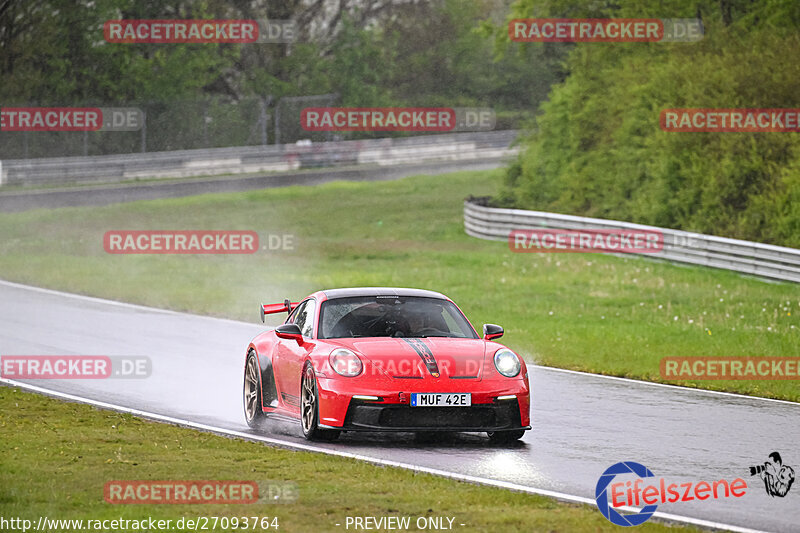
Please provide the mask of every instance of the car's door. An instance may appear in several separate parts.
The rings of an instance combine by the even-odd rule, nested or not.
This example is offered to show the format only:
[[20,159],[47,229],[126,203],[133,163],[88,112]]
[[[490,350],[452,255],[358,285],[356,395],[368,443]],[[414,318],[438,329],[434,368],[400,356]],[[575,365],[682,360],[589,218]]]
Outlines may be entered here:
[[[304,342],[301,346],[297,341],[288,339],[280,339],[276,349],[278,372],[277,380],[279,384],[280,393],[285,404],[291,408],[299,409],[300,399],[300,384],[303,361],[312,347],[312,343]],[[299,327],[305,340],[312,338],[316,302],[312,299],[308,299],[300,304],[290,317],[288,323],[294,323]]]

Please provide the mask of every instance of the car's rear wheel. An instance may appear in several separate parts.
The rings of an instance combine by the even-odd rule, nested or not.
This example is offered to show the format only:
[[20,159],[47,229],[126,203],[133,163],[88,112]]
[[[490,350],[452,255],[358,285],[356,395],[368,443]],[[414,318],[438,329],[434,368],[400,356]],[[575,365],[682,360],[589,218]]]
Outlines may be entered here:
[[244,374],[243,393],[244,412],[248,425],[253,428],[260,427],[266,417],[262,408],[262,394],[261,385],[259,377],[260,372],[257,358],[254,351],[251,350],[248,355],[245,366]]
[[308,364],[304,370],[301,382],[301,421],[303,434],[307,440],[333,440],[339,437],[340,430],[319,429],[319,398],[315,374],[312,365]]
[[514,442],[520,439],[524,436],[526,430],[512,430],[508,431],[487,432],[489,439],[492,443],[501,444],[505,444]]

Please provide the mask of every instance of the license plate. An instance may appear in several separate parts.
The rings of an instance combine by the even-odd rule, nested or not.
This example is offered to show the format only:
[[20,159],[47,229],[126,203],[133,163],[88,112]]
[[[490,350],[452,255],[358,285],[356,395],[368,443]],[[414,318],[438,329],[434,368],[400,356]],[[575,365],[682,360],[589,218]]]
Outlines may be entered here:
[[471,406],[471,393],[412,393],[410,399],[412,407],[464,407]]

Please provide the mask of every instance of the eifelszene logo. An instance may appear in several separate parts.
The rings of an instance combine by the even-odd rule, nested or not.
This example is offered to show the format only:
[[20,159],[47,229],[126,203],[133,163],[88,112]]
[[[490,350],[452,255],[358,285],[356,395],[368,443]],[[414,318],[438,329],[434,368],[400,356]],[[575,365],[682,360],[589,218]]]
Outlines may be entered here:
[[[627,527],[639,525],[647,521],[656,511],[659,503],[670,503],[733,497],[740,498],[746,494],[747,484],[743,478],[737,478],[729,482],[724,479],[712,482],[703,481],[697,482],[690,481],[681,483],[669,482],[664,478],[656,478],[652,471],[638,463],[630,461],[616,463],[607,469],[600,477],[596,486],[596,503],[601,513],[614,524]],[[638,479],[632,480],[616,480],[617,476],[625,476],[633,474]],[[617,509],[632,511],[644,506],[633,514],[623,515]],[[652,478],[651,484],[644,485],[646,479]]]
[[[626,526],[633,526],[642,524],[650,518],[657,509],[657,505],[649,505],[643,508],[637,514],[623,515],[614,509],[616,505],[609,504],[607,491],[608,487],[617,475],[623,474],[634,473],[640,478],[645,478],[654,477],[654,475],[647,467],[635,462],[630,461],[616,463],[607,469],[600,477],[596,486],[596,502],[599,510],[608,520],[617,525]],[[615,502],[612,497],[612,504]]]

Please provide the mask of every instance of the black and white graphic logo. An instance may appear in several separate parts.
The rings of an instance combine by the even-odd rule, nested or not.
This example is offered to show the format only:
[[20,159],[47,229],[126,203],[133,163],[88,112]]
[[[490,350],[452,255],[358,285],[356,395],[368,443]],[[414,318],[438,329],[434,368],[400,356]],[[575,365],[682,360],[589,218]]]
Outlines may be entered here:
[[769,460],[763,464],[750,467],[750,476],[759,475],[764,482],[766,491],[770,496],[784,497],[789,491],[795,479],[795,473],[793,468],[787,465],[783,465],[781,455],[776,451],[769,454]]

